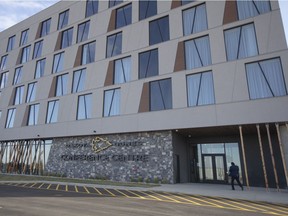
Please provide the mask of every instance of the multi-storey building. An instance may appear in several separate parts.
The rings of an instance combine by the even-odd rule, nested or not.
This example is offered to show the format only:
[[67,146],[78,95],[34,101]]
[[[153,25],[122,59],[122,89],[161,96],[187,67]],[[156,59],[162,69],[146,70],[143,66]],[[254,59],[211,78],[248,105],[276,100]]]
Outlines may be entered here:
[[288,131],[288,98],[287,94],[288,72],[288,52],[278,2],[266,0],[260,1],[178,1],[174,0],[160,1],[88,1],[62,1],[0,33],[0,84],[0,136],[1,146],[0,163],[2,172],[29,174],[62,174],[69,177],[104,178],[120,181],[158,181],[171,183],[186,182],[228,182],[227,169],[232,161],[239,165],[244,185],[275,187],[287,187]]

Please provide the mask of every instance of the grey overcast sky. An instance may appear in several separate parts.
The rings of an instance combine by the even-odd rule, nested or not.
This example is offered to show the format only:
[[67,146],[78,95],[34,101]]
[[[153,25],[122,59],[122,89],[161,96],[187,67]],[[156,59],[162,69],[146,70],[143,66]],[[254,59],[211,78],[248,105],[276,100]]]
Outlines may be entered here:
[[[19,22],[40,11],[60,1],[61,0],[0,0],[0,32],[14,25]],[[288,42],[288,0],[279,0],[280,4],[281,11],[287,40]]]

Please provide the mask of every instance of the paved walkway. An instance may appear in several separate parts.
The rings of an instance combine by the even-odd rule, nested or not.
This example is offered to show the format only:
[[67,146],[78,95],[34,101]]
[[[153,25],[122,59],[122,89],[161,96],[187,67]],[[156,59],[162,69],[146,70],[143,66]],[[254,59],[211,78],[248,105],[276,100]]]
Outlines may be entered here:
[[[231,190],[231,186],[229,185],[214,184],[194,183],[183,183],[181,184],[164,184],[159,186],[151,187],[127,187],[123,186],[101,185],[97,185],[97,187],[102,188],[119,189],[141,191],[160,191],[176,193],[181,193],[195,195],[201,195],[215,197],[219,197],[235,199],[240,199],[254,201],[262,201],[272,203],[286,204],[288,207],[288,189],[283,189],[279,192],[275,189],[269,189],[268,191],[264,188],[250,187],[249,191],[246,186],[243,192],[239,186],[235,184],[235,191]],[[95,184],[88,184],[74,183],[60,182],[38,181],[32,181],[35,182],[43,182],[51,184],[58,184],[62,185],[65,184],[69,185],[90,186],[95,186]],[[24,181],[27,182],[33,182],[31,181]],[[19,181],[16,182],[20,183]]]

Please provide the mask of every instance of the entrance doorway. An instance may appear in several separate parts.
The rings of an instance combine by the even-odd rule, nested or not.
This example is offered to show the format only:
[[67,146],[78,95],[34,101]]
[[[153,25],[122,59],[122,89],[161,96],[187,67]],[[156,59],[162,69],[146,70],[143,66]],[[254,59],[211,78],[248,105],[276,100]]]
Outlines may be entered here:
[[224,183],[228,180],[226,178],[227,168],[225,154],[202,154],[203,174],[203,180],[204,182],[219,183]]

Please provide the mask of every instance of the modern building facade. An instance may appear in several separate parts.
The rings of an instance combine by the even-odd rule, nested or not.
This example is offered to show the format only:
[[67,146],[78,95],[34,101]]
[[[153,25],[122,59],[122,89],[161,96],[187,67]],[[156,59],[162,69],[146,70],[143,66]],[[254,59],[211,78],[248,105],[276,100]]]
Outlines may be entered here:
[[266,0],[260,1],[178,1],[174,0],[160,1],[88,1],[62,1],[0,33],[0,85],[0,165],[2,173],[41,174],[58,174],[70,177],[103,178],[119,181],[136,181],[173,183],[198,182],[228,183],[227,171],[232,160],[240,167],[242,181],[248,186],[287,188],[288,144],[288,98],[287,94],[288,72],[288,52],[278,2]]

